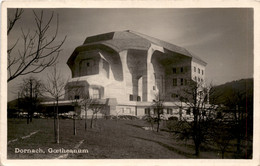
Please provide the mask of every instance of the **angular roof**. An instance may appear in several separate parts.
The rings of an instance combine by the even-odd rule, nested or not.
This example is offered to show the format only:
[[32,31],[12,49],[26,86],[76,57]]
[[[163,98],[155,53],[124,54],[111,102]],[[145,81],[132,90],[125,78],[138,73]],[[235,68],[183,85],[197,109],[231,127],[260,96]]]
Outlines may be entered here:
[[100,44],[105,45],[113,49],[118,52],[129,49],[137,49],[146,50],[150,48],[151,44],[156,44],[154,45],[160,46],[170,51],[178,53],[195,59],[201,62],[206,65],[206,62],[205,62],[197,56],[192,53],[184,48],[178,46],[158,39],[149,36],[136,32],[129,30],[125,30],[127,31],[110,32],[110,33],[101,34],[93,36],[87,37],[83,44],[74,50],[81,50],[89,46]]

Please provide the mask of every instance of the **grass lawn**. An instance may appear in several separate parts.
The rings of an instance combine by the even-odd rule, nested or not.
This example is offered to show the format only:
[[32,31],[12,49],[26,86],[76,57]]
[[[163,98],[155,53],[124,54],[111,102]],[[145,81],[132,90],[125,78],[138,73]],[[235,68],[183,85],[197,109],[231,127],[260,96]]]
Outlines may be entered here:
[[[58,157],[63,154],[57,153],[48,153],[48,148],[59,149],[59,148],[72,149],[82,140],[85,141],[80,145],[79,149],[88,149],[88,153],[78,154],[70,154],[65,158],[73,159],[77,158],[78,159],[122,159],[171,159],[194,158],[194,145],[189,141],[186,143],[182,141],[177,141],[172,134],[164,131],[157,132],[153,131],[146,131],[141,127],[149,126],[147,123],[141,120],[109,120],[101,119],[97,120],[97,126],[92,129],[89,128],[90,120],[88,120],[88,128],[85,132],[84,125],[84,120],[77,120],[77,134],[73,136],[73,121],[70,119],[66,119],[60,120],[60,144],[54,143],[53,119],[33,119],[33,123],[26,125],[26,119],[8,119],[8,141],[18,138],[18,140],[8,144],[8,159],[52,159]],[[216,149],[202,149],[201,154],[201,158],[221,158],[221,156]],[[15,148],[26,149],[36,149],[41,148],[47,153],[35,153],[33,154],[15,153]],[[25,136],[39,129],[39,132],[25,139],[21,139],[22,136]]]

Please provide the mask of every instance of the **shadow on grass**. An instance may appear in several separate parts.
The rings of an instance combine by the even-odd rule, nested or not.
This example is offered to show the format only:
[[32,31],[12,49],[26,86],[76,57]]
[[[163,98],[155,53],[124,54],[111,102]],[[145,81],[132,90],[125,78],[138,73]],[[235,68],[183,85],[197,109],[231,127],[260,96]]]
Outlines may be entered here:
[[173,147],[161,142],[145,138],[137,137],[133,136],[131,137],[147,141],[153,142],[158,144],[168,149],[169,150],[184,156],[188,158],[195,158],[197,157],[193,154],[185,152]]

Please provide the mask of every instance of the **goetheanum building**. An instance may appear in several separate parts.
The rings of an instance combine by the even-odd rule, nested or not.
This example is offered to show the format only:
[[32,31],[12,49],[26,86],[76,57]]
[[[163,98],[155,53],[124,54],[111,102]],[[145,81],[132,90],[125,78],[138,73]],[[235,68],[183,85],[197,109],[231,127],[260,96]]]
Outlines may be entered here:
[[[166,114],[171,114],[175,108],[173,103],[177,102],[178,94],[181,88],[187,85],[191,80],[203,83],[205,80],[205,69],[206,63],[198,57],[184,48],[133,31],[127,30],[128,31],[113,32],[87,37],[83,44],[75,49],[67,62],[72,74],[72,79],[67,85],[65,99],[69,100],[73,98],[80,99],[82,94],[87,94],[90,98],[105,101],[108,111],[110,115],[121,114],[140,116],[147,114],[148,109],[156,96],[164,100],[167,107],[165,111]],[[73,88],[80,89],[80,94],[71,93]]]

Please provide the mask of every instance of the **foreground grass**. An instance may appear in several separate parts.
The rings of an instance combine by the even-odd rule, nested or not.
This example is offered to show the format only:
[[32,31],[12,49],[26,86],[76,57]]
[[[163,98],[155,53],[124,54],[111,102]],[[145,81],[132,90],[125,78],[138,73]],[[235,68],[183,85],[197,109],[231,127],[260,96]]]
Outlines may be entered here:
[[[177,141],[170,133],[161,131],[161,132],[146,131],[141,127],[150,126],[141,120],[110,120],[98,119],[96,127],[92,129],[88,128],[86,132],[84,128],[84,120],[77,120],[77,134],[73,136],[73,121],[70,119],[64,120],[60,120],[60,144],[54,143],[53,123],[53,119],[34,119],[31,124],[27,125],[25,119],[8,119],[8,141],[18,138],[18,140],[9,144],[8,147],[8,159],[52,159],[58,157],[63,154],[57,153],[48,153],[48,148],[58,149],[60,148],[69,149],[73,149],[80,141],[85,140],[80,146],[79,149],[88,149],[88,153],[84,154],[70,154],[65,158],[90,159],[122,159],[120,158],[129,159],[170,159],[195,158],[194,153],[194,148],[191,142],[187,142]],[[41,148],[47,153],[36,154],[38,153],[33,154],[15,153],[15,148],[26,149],[36,149]],[[201,158],[220,158],[218,152],[214,149],[201,151]],[[39,129],[38,133],[26,139],[21,139],[21,137],[29,134]]]

